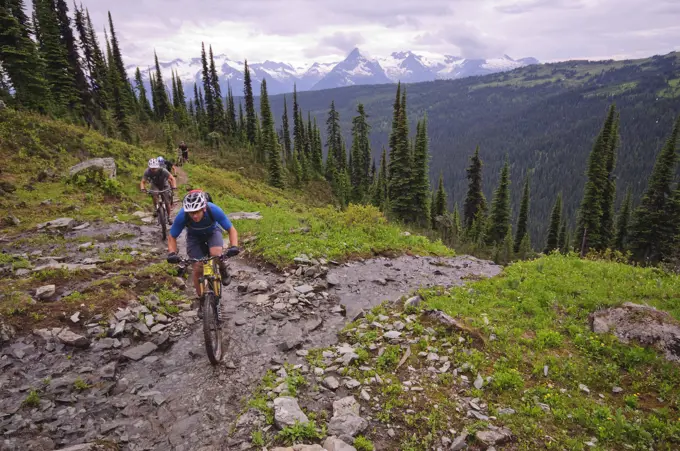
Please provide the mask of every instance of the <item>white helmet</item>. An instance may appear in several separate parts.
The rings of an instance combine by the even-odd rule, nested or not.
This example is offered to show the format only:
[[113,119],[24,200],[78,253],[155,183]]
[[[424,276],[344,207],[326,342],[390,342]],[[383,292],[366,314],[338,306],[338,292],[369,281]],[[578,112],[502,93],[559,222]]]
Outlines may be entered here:
[[206,197],[204,193],[199,191],[194,191],[188,193],[183,200],[183,208],[185,212],[192,212],[201,210],[207,206],[207,201]]
[[158,160],[159,159],[153,158],[148,161],[148,167],[151,168],[160,168],[160,164]]

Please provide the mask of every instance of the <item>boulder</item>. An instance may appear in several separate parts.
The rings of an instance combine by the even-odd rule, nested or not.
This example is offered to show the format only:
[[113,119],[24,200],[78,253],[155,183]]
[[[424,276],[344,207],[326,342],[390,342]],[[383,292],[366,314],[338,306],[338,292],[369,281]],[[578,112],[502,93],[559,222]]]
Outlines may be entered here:
[[71,331],[67,328],[61,331],[56,337],[63,343],[67,345],[82,348],[88,347],[90,343],[88,339]]
[[42,229],[46,228],[51,229],[63,229],[70,230],[75,226],[76,222],[73,218],[63,217],[39,224],[36,226],[38,229]]
[[274,417],[276,426],[281,429],[287,426],[293,426],[296,421],[302,423],[308,423],[309,421],[307,417],[300,408],[296,399],[292,397],[283,396],[275,399],[274,402]]
[[14,336],[16,332],[14,328],[10,325],[5,323],[0,320],[0,344],[10,341]]
[[325,440],[323,444],[323,448],[327,451],[356,451],[356,448],[346,443],[338,438],[334,436],[330,436]]
[[71,167],[69,171],[69,175],[72,176],[80,172],[90,168],[101,168],[104,174],[108,176],[108,178],[116,178],[116,166],[114,158],[96,158],[84,161],[76,165]]
[[236,220],[246,219],[251,220],[259,220],[263,218],[260,213],[261,212],[235,212],[227,214],[228,217],[231,221]]

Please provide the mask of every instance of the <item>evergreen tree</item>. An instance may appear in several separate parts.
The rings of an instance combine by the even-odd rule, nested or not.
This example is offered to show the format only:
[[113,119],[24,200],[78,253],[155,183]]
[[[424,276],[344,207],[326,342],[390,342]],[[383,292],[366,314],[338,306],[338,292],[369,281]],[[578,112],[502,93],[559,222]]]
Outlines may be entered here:
[[380,166],[379,165],[378,175],[375,181],[375,186],[373,190],[373,204],[381,210],[381,211],[386,212],[388,207],[388,198],[387,193],[388,189],[387,174],[387,170],[386,149],[383,147],[381,155]]
[[254,102],[251,79],[248,67],[247,61],[246,59],[244,70],[244,91],[246,116],[245,117],[245,125],[247,142],[254,145],[256,142],[256,130],[257,126],[255,113]]
[[612,124],[611,129],[605,150],[605,178],[603,182],[602,216],[600,228],[601,240],[598,249],[603,250],[609,246],[613,242],[615,234],[614,223],[614,207],[616,192],[616,184],[613,172],[615,168],[617,156],[617,148],[619,140],[618,132],[619,126],[619,113],[617,112]]
[[[122,58],[122,56],[113,24],[112,18],[110,12],[108,12],[109,27],[111,35],[111,44],[113,56],[113,64],[118,71],[119,77],[123,83],[127,84],[127,80],[125,68]],[[109,65],[113,65],[110,59],[109,61]],[[161,81],[161,78],[157,79]],[[156,60],[157,63],[157,57]]]
[[297,98],[296,84],[294,84],[293,101],[293,153],[295,157],[299,159],[299,157],[303,150],[302,129],[302,125],[300,119],[300,114],[301,114]]
[[680,117],[678,117],[671,134],[662,149],[658,156],[646,190],[638,207],[634,210],[630,232],[630,248],[636,260],[645,263],[658,263],[671,255],[678,236],[678,224],[676,216],[676,209],[677,189],[673,192],[672,184],[674,176],[677,170],[679,156],[676,149],[680,131]]
[[290,134],[288,114],[287,107],[287,101],[284,93],[284,108],[282,118],[282,129],[283,137],[284,157],[287,163],[291,161],[291,138]]
[[[400,81],[398,85],[396,93],[395,101],[393,105],[393,118],[391,131],[389,137],[389,141],[388,145],[390,150],[390,163],[393,158],[392,153],[395,152],[397,144],[397,131],[399,127],[400,102],[401,90]],[[388,175],[388,184],[391,185],[392,181],[392,169],[391,167],[387,169]]]
[[548,254],[554,250],[558,249],[559,241],[559,230],[561,222],[562,212],[562,198],[561,193],[559,193],[556,200],[554,207],[552,211],[550,224],[549,226],[547,242],[544,251],[545,254]]
[[128,115],[127,98],[125,94],[125,88],[118,72],[114,66],[115,62],[110,44],[107,41],[107,59],[110,63],[108,70],[109,79],[108,83],[111,88],[112,95],[113,115],[118,130],[123,140],[130,143],[132,138]]
[[410,188],[412,199],[412,220],[421,227],[429,227],[431,222],[430,213],[430,202],[429,157],[429,146],[427,128],[427,114],[418,125],[413,157],[413,165],[411,173],[411,188]]
[[494,244],[498,245],[502,244],[505,237],[511,228],[510,219],[511,215],[510,206],[510,196],[509,163],[506,155],[505,163],[501,171],[499,184],[494,194],[491,210],[489,229],[487,236],[488,244]]
[[559,230],[558,238],[558,242],[557,249],[561,251],[565,248],[566,244],[567,227],[567,223],[566,218],[562,218],[561,226]]
[[140,118],[144,123],[153,116],[153,112],[149,103],[147,96],[146,91],[139,68],[137,68],[135,75],[135,83],[140,106]]
[[177,86],[175,72],[174,70],[171,70],[171,93],[172,91],[171,99],[169,99],[173,105],[174,109],[175,108],[179,105],[176,104],[177,96]]
[[80,99],[74,85],[67,54],[66,49],[62,44],[58,19],[52,0],[35,0],[34,4],[39,33],[40,52],[46,64],[46,76],[55,104],[55,113],[62,116],[79,103]]
[[318,174],[323,174],[323,154],[321,137],[320,130],[317,124],[315,116],[313,125],[314,133],[313,139],[314,145],[312,151],[312,167],[314,171]]
[[182,81],[179,76],[175,74],[175,92],[173,96],[173,105],[175,113],[175,121],[179,128],[186,128],[189,124],[189,114],[187,110],[186,99]]
[[631,199],[631,189],[628,188],[625,199],[618,214],[616,222],[616,233],[614,241],[614,248],[622,252],[627,248],[628,242],[632,200]]
[[466,229],[470,229],[478,215],[486,211],[486,200],[482,190],[482,168],[483,164],[479,156],[479,147],[478,145],[472,158],[470,165],[466,170],[468,182],[468,189],[464,205],[464,225]]
[[80,114],[87,114],[88,118],[92,113],[91,94],[85,77],[77,43],[71,25],[71,20],[68,14],[68,8],[64,0],[56,0],[56,9],[62,45],[66,50],[67,60],[69,64],[69,73],[73,84],[73,88],[78,94],[78,96],[71,105],[71,109]]
[[326,177],[331,182],[336,174],[334,169],[338,171],[338,174],[344,167],[344,155],[341,159],[342,150],[341,139],[341,132],[339,122],[339,114],[335,108],[334,101],[332,101],[328,117],[326,122],[327,128],[327,140],[326,145],[328,149],[326,167]]
[[262,136],[260,145],[264,148],[267,156],[267,161],[270,185],[279,188],[284,188],[282,169],[280,149],[276,136],[274,121],[268,98],[266,83],[266,79],[263,79],[261,85],[260,108],[261,118]]
[[615,129],[616,113],[614,105],[612,105],[602,128],[596,139],[593,149],[590,154],[587,172],[587,181],[585,186],[583,199],[580,206],[577,233],[578,240],[585,238],[583,251],[585,252],[588,248],[603,249],[608,245],[607,239],[609,235],[603,229],[604,208],[607,208],[609,201],[608,184],[611,175],[608,171],[609,167],[613,167],[613,154],[616,142]]
[[443,182],[443,176],[441,172],[440,173],[438,185],[438,188],[434,196],[434,198],[431,217],[432,217],[432,228],[435,229],[437,228],[437,219],[442,217],[446,215],[447,201],[447,197]]
[[79,38],[85,61],[85,66],[87,70],[87,79],[92,97],[93,103],[100,109],[105,109],[107,104],[106,82],[107,78],[107,67],[89,16],[89,12],[83,13],[82,6],[80,9],[76,8],[76,28],[79,34]]
[[206,120],[209,133],[215,131],[217,122],[216,113],[216,107],[211,75],[205,50],[204,43],[202,43],[202,51],[201,55],[203,88],[206,112]]
[[159,120],[165,120],[166,117],[171,114],[171,104],[168,98],[168,96],[156,52],[154,50],[155,68],[155,79],[154,90],[156,93],[154,97],[154,103],[158,101],[158,106],[153,108],[157,111]]
[[517,252],[516,253],[519,259],[526,259],[532,254],[531,243],[530,237],[528,233],[525,233],[520,244]]
[[14,90],[14,99],[18,106],[45,113],[51,109],[51,97],[48,83],[45,74],[46,66],[39,54],[35,42],[31,39],[28,19],[25,14],[23,0],[15,0],[11,2],[5,1],[0,3],[0,65],[6,74]]
[[226,114],[227,126],[227,131],[230,136],[234,137],[238,135],[237,129],[238,127],[235,105],[233,95],[230,85],[228,83],[227,108]]
[[246,142],[247,138],[246,131],[246,126],[245,119],[243,111],[243,108],[241,103],[239,103],[239,111],[238,124],[239,134],[241,141]]
[[210,61],[210,82],[212,89],[213,98],[215,105],[215,129],[222,132],[225,132],[226,127],[224,107],[222,100],[221,88],[219,84],[219,78],[216,69],[213,55],[212,46],[209,47]]
[[529,174],[526,174],[521,203],[514,243],[515,245],[514,252],[518,254],[524,235],[528,233],[529,200],[530,199],[530,195]]
[[369,138],[370,126],[367,121],[367,116],[365,112],[363,104],[359,103],[357,107],[357,116],[352,119],[352,145],[350,153],[353,163],[350,171],[350,176],[352,188],[352,199],[356,202],[363,203],[368,193],[370,180],[369,173],[371,151]]
[[405,94],[405,89],[399,104],[399,111],[397,125],[397,129],[392,131],[395,134],[394,147],[391,151],[389,173],[389,197],[391,210],[397,219],[404,221],[408,220],[412,211],[413,201],[411,190],[412,180],[411,172],[413,164],[409,141],[408,120],[406,111]]

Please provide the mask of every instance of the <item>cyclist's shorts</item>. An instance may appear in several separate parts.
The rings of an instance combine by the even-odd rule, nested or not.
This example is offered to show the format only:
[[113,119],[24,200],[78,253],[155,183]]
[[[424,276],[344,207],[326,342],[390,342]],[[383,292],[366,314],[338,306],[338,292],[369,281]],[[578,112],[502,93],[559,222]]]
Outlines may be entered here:
[[218,247],[222,248],[224,243],[222,233],[220,228],[215,228],[212,234],[202,235],[196,235],[187,233],[187,254],[189,258],[199,259],[209,255],[209,248],[214,247]]

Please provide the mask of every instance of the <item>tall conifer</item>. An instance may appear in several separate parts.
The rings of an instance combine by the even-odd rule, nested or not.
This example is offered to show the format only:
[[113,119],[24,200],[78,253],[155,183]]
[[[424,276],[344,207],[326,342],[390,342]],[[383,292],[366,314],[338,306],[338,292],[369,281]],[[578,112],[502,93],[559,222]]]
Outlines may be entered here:
[[644,263],[656,263],[663,260],[671,255],[677,243],[678,225],[676,214],[678,188],[674,191],[672,185],[678,164],[677,144],[680,137],[680,118],[679,116],[671,133],[658,156],[646,190],[638,207],[634,210],[630,232],[630,249],[637,260]]
[[477,146],[475,153],[471,158],[470,166],[466,170],[468,182],[468,190],[466,196],[463,210],[464,218],[464,226],[467,230],[471,228],[475,220],[480,213],[485,213],[486,209],[486,200],[482,190],[482,168],[483,164],[479,156],[479,146]]
[[544,253],[548,254],[559,247],[559,233],[562,217],[562,197],[561,192],[558,195],[554,206],[551,215],[546,246],[544,250]]
[[528,233],[528,219],[529,213],[530,193],[529,174],[527,174],[525,178],[520,209],[514,243],[514,252],[518,254],[524,235]]
[[245,110],[245,124],[247,141],[251,144],[255,144],[257,138],[256,134],[257,122],[256,124],[257,119],[255,113],[253,92],[252,89],[252,84],[247,61],[246,59],[244,70],[244,86]]

